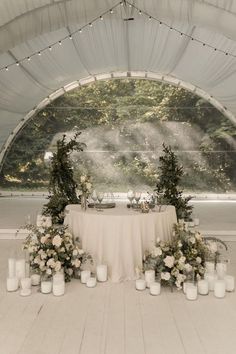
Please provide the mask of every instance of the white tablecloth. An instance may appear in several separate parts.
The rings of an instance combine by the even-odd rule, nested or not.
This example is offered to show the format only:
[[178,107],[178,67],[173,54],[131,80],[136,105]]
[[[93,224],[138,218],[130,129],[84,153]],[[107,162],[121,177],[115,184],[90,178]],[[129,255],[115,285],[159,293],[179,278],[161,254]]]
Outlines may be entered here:
[[153,247],[157,238],[167,240],[171,238],[173,225],[176,221],[176,214],[174,206],[168,206],[164,212],[150,212],[145,214],[129,209],[124,205],[118,205],[112,209],[106,209],[101,212],[90,208],[86,212],[82,211],[80,205],[68,205],[66,208],[66,215],[64,223],[72,233],[74,237],[79,237],[82,242],[83,249],[91,254],[96,264],[107,264],[108,268],[109,278],[114,282],[135,279],[136,275],[135,270],[137,266],[141,267],[144,251]]

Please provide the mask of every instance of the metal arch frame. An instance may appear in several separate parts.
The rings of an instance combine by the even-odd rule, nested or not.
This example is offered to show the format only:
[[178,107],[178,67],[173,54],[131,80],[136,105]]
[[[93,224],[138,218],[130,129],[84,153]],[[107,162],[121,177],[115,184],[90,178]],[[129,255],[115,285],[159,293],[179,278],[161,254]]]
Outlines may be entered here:
[[11,133],[5,143],[0,152],[0,172],[4,161],[8,152],[16,137],[19,133],[30,120],[34,118],[35,115],[49,104],[59,97],[72,90],[80,86],[86,85],[96,81],[104,80],[128,78],[135,79],[142,79],[153,80],[162,82],[179,87],[191,92],[204,99],[210,103],[232,122],[236,125],[236,118],[232,112],[230,111],[217,100],[203,90],[195,86],[180,79],[164,74],[146,71],[124,71],[120,72],[102,73],[100,74],[92,75],[70,83],[55,91],[48,96],[44,99],[33,109],[25,116]]

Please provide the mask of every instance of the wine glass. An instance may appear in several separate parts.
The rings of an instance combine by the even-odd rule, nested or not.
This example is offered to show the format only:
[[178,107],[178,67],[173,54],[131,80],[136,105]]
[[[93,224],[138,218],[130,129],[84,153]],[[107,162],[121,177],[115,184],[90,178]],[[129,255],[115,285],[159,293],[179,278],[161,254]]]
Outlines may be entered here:
[[104,193],[102,192],[98,192],[97,194],[97,198],[100,206],[99,211],[102,211],[101,207],[101,203],[104,197]]
[[136,202],[137,207],[139,202],[140,201],[141,195],[141,193],[139,192],[135,192],[134,194],[134,198]]
[[91,197],[94,203],[94,209],[95,207],[95,203],[98,198],[97,199],[97,194],[96,190],[93,190],[92,195],[91,193]]
[[132,203],[134,199],[134,194],[133,190],[129,190],[127,193],[127,197],[129,200],[132,208]]

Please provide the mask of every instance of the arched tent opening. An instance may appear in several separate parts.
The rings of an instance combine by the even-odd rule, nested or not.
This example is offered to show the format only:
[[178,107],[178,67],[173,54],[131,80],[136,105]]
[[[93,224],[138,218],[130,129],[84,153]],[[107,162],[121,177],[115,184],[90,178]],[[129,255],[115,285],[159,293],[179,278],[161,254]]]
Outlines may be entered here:
[[178,79],[171,76],[156,73],[148,72],[122,72],[106,73],[87,77],[82,79],[78,81],[74,81],[55,91],[49,96],[45,98],[30,112],[26,116],[22,118],[20,122],[11,133],[3,147],[0,153],[0,169],[10,147],[14,141],[18,133],[22,130],[29,120],[33,119],[35,115],[59,97],[70,91],[82,86],[101,80],[120,79],[130,78],[133,79],[139,79],[154,80],[170,84],[187,90],[197,95],[202,98],[220,111],[224,115],[234,124],[236,125],[236,120],[233,114],[226,109],[223,105],[214,98],[207,93],[197,87]]
[[[159,156],[161,155],[163,141],[172,146],[178,155],[188,175],[183,182],[184,187],[191,193],[208,192],[228,192],[234,190],[235,181],[232,176],[234,148],[232,144],[231,130],[234,126],[231,118],[227,124],[228,116],[224,118],[225,109],[205,93],[200,90],[173,78],[146,72],[109,73],[76,81],[57,91],[39,105],[32,116],[28,116],[20,124],[18,134],[10,136],[11,142],[8,149],[9,155],[3,170],[3,175],[7,186],[22,187],[35,188],[40,187],[44,189],[47,185],[48,166],[43,165],[43,155],[45,151],[55,151],[55,143],[62,133],[72,136],[72,130],[75,125],[82,131],[82,140],[87,146],[82,156],[74,156],[73,161],[76,180],[82,172],[90,173],[95,184],[105,187],[105,180],[111,190],[125,191],[131,183],[141,189],[154,188]],[[40,127],[48,139],[43,138],[43,146],[41,142],[42,137],[33,127]],[[26,153],[24,159],[24,146],[33,153]],[[27,138],[27,134],[34,137],[33,141]],[[227,127],[224,134],[220,130]],[[15,146],[13,138],[17,138]],[[53,123],[57,129],[52,129]],[[127,133],[130,138],[124,138]],[[110,100],[105,97],[109,94]],[[144,167],[146,172],[141,172]],[[88,166],[88,162],[94,166]]]

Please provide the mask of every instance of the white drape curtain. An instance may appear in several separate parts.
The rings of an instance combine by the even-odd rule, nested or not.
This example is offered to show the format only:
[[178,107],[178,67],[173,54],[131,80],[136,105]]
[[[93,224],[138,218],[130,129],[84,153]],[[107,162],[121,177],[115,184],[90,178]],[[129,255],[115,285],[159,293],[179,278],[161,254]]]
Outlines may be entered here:
[[[19,66],[10,66],[8,71],[0,70],[0,149],[12,131],[24,116],[55,90],[73,81],[92,75],[109,72],[124,71],[151,71],[173,76],[200,88],[210,94],[234,114],[236,114],[236,59],[202,45],[177,33],[154,20],[149,20],[147,16],[141,15],[134,8],[127,6],[117,6],[113,14],[106,14],[103,21],[98,20],[92,27],[86,27],[81,34],[77,33],[59,45],[54,46],[52,51],[47,50],[40,56],[36,55]],[[45,48],[87,24],[119,2],[112,0],[33,0],[1,0],[0,5],[0,67],[4,67]],[[151,15],[192,36],[217,48],[236,54],[236,5],[234,1],[166,0],[130,0],[132,4]],[[134,17],[133,21],[123,21],[128,17]]]

